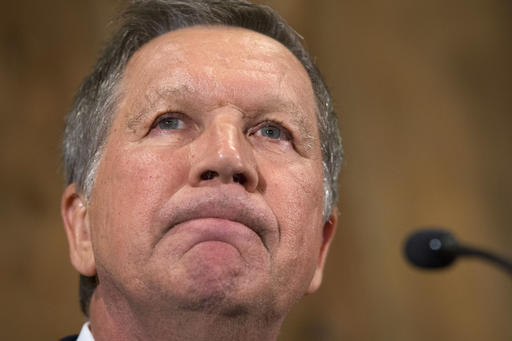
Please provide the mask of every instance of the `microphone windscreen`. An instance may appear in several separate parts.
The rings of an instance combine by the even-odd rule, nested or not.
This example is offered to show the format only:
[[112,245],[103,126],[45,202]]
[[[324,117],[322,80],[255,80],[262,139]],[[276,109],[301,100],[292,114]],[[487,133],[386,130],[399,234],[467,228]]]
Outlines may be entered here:
[[454,245],[456,245],[455,238],[448,232],[441,229],[425,229],[413,233],[406,241],[404,248],[406,258],[413,264],[419,267],[432,269],[444,267],[450,265],[456,259],[456,254],[453,250]]

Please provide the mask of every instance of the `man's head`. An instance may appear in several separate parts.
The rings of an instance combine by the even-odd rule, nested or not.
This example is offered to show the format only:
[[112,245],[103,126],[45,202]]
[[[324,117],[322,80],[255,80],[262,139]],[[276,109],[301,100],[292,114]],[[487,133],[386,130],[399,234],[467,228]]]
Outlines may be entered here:
[[63,197],[62,211],[70,244],[73,265],[87,278],[98,278],[100,294],[105,303],[149,314],[174,309],[214,311],[223,314],[259,314],[280,319],[304,293],[316,290],[320,283],[325,256],[335,225],[336,182],[341,160],[341,147],[335,116],[326,87],[295,33],[270,9],[238,1],[155,1],[135,1],[123,16],[123,23],[91,76],[84,82],[68,120],[64,140],[65,163],[69,185]]

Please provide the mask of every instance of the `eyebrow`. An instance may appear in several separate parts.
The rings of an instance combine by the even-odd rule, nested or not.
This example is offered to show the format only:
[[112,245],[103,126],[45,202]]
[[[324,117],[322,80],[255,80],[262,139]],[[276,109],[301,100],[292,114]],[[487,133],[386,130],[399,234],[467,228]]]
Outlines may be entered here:
[[[297,111],[292,120],[300,130],[301,136],[304,141],[303,146],[305,150],[309,152],[312,148],[315,141],[315,138],[310,128],[306,123],[304,117],[301,113]],[[316,108],[315,110],[315,121],[319,120],[317,119]]]
[[134,128],[150,114],[152,108],[154,108],[159,101],[167,101],[170,97],[182,97],[186,94],[192,94],[191,88],[186,85],[178,85],[180,86],[175,86],[159,88],[155,90],[154,89],[150,90],[145,93],[144,97],[146,101],[143,106],[143,109],[136,114],[131,115],[127,122],[127,127],[132,130],[136,130]]
[[[270,99],[268,103],[261,108],[253,111],[248,112],[240,109],[244,119],[254,117],[267,112],[273,112],[280,111],[290,113],[294,124],[299,129],[301,137],[304,141],[304,149],[310,150],[315,140],[313,133],[310,128],[306,123],[302,110],[293,102],[284,102],[279,99]],[[144,96],[146,103],[141,111],[129,118],[127,122],[127,127],[132,130],[135,130],[136,126],[145,119],[160,100],[167,103],[169,98],[181,98],[192,95],[194,92],[191,87],[185,84],[181,84],[177,86],[168,86],[160,88],[148,90]],[[317,115],[315,106],[315,121]]]
[[[299,129],[302,135],[312,139],[315,139],[312,135],[313,133],[310,128],[307,124],[304,115],[306,114],[299,107],[296,103],[292,102],[283,102],[279,100],[276,100],[277,104],[270,104],[262,109],[258,110],[257,114],[265,112],[273,112],[277,111],[286,112],[291,114],[291,120]],[[317,107],[314,108],[315,122],[317,119]]]

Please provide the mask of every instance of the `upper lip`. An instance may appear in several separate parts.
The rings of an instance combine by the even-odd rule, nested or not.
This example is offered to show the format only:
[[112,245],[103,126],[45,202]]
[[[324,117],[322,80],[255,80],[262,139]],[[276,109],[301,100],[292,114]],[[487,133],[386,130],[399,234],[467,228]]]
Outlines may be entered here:
[[242,195],[236,191],[224,190],[218,189],[212,192],[202,193],[199,195],[194,195],[186,198],[182,198],[173,208],[171,214],[167,218],[168,223],[166,231],[181,223],[196,219],[214,218],[230,220],[244,225],[256,233],[262,241],[265,247],[269,250],[269,235],[274,233],[279,232],[276,220],[267,207],[263,206],[259,203],[249,199],[247,195]]

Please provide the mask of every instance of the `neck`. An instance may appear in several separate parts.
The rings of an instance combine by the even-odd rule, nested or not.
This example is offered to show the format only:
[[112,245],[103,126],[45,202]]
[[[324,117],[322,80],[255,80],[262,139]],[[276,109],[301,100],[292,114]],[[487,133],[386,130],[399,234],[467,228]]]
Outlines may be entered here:
[[206,340],[210,341],[221,340],[276,340],[284,318],[269,318],[268,314],[251,314],[244,312],[226,314],[210,309],[206,311],[196,311],[160,309],[156,307],[138,309],[131,306],[121,298],[107,299],[97,287],[91,301],[90,312],[91,331],[96,341],[108,341],[124,340],[128,341],[145,340]]

